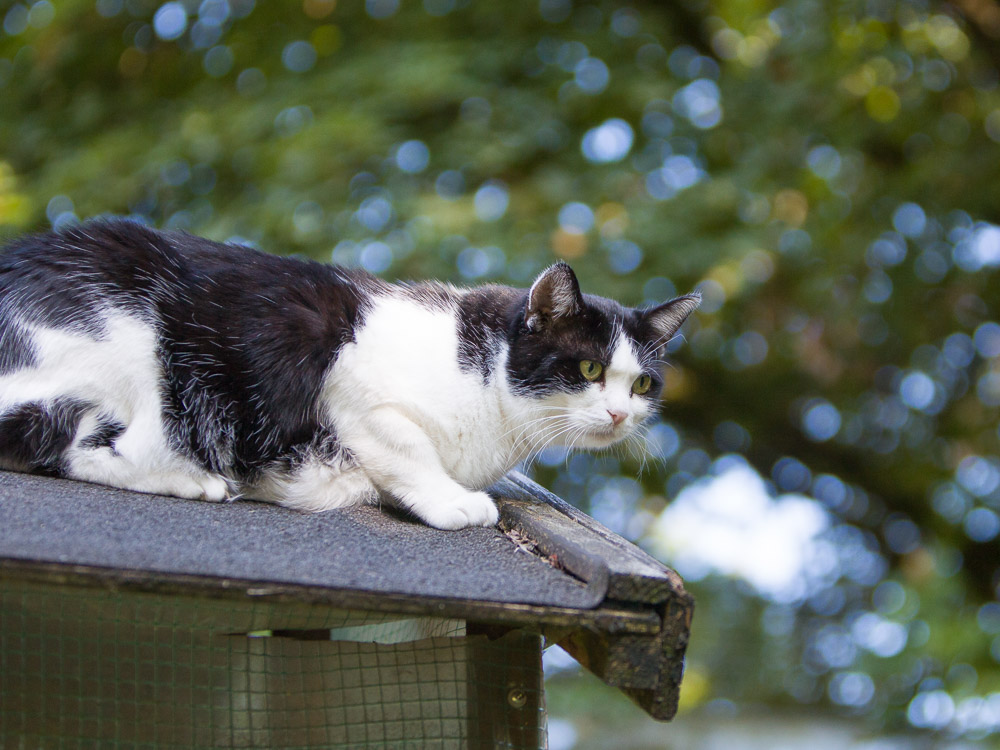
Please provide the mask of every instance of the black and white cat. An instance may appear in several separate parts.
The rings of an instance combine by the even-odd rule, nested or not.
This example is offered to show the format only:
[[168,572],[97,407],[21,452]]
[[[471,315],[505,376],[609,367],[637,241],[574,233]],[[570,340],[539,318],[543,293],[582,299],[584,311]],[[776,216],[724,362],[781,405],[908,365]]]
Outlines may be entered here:
[[217,501],[239,495],[315,512],[385,498],[439,529],[495,524],[498,510],[482,489],[548,444],[600,449],[621,440],[657,411],[665,346],[701,299],[695,293],[642,312],[581,292],[571,268],[560,262],[543,272],[528,291],[492,285],[463,289],[437,283],[390,284],[362,271],[285,258],[123,220],[104,220],[16,241],[0,252],[0,468],[51,474],[145,492]]

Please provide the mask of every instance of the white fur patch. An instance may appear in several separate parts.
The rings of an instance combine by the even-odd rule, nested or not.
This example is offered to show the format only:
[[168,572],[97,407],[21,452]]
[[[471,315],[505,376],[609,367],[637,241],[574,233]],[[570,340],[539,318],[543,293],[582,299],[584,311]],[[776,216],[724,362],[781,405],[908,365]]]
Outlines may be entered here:
[[483,383],[478,373],[466,372],[459,367],[456,319],[450,311],[431,309],[409,299],[388,296],[379,298],[356,333],[354,342],[343,347],[323,389],[322,406],[340,441],[346,446],[374,485],[433,525],[448,528],[496,523],[496,509],[492,502],[474,490],[494,482],[510,467],[498,448],[497,425],[503,423],[500,388]]

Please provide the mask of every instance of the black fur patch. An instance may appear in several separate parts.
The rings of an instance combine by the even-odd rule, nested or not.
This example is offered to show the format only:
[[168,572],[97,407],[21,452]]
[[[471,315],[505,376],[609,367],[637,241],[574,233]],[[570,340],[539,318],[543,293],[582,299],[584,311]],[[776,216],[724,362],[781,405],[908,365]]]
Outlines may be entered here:
[[497,353],[506,337],[510,322],[523,304],[525,293],[507,287],[492,285],[470,290],[463,295],[458,303],[457,326],[459,341],[458,355],[460,367],[468,371],[479,371],[485,383],[490,378]]
[[0,313],[0,375],[7,374],[36,364],[33,348],[30,342],[7,317]]
[[542,396],[550,392],[584,390],[589,384],[580,371],[579,361],[587,359],[606,364],[611,360],[617,330],[616,321],[621,319],[625,309],[609,300],[584,295],[579,312],[566,317],[549,319],[543,326],[528,328],[524,323],[523,309],[516,322],[514,334],[509,340],[508,376],[516,392],[533,396]]
[[30,403],[24,404],[0,416],[0,454],[11,459],[35,472],[58,476],[63,452],[71,445],[83,414],[88,408],[87,404],[71,399],[58,399],[48,404]]
[[125,430],[125,425],[106,416],[102,416],[96,429],[81,440],[78,444],[80,448],[91,449],[106,447],[111,448],[114,453],[114,442]]

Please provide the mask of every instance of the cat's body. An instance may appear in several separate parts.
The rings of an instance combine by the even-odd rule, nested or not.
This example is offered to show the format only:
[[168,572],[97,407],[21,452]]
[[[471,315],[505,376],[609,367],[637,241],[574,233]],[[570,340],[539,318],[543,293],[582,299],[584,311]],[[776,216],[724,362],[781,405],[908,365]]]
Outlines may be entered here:
[[697,296],[682,297],[645,313],[582,294],[569,267],[559,263],[541,275],[529,291],[496,286],[461,289],[434,283],[395,286],[361,271],[275,256],[182,234],[158,232],[129,221],[104,221],[17,241],[0,253],[0,468],[41,472],[141,491],[219,501],[238,494],[308,510],[326,510],[384,497],[441,529],[496,523],[498,512],[482,489],[549,443],[601,448],[623,438],[656,409],[663,347],[698,302]]

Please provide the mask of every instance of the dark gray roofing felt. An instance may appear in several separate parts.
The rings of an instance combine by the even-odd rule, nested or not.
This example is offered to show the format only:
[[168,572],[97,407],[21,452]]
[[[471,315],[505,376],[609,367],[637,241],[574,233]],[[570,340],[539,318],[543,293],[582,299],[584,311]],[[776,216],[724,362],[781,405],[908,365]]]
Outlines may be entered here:
[[593,591],[536,555],[526,552],[496,528],[478,528],[452,532],[434,530],[414,521],[369,506],[309,515],[254,501],[217,504],[146,495],[77,482],[0,472],[0,560],[47,562],[169,574],[201,576],[432,597],[572,607],[594,607]]

